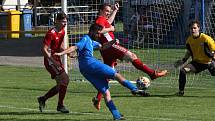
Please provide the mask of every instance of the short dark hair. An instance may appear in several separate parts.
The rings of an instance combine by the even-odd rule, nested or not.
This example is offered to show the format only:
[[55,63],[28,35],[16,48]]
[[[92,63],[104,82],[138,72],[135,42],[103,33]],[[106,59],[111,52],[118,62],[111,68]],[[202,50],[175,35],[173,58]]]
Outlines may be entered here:
[[109,3],[105,3],[101,5],[100,4],[99,10],[104,10],[106,6],[111,7],[111,4]]
[[189,25],[190,29],[194,24],[197,24],[198,27],[200,27],[200,22],[197,20],[192,20]]
[[56,20],[62,20],[66,18],[67,20],[67,15],[62,11],[58,13],[57,14]]
[[89,35],[91,39],[95,40],[96,38],[96,33],[97,35],[99,30],[100,32],[103,28],[103,26],[96,24],[92,24],[90,27],[88,35]]

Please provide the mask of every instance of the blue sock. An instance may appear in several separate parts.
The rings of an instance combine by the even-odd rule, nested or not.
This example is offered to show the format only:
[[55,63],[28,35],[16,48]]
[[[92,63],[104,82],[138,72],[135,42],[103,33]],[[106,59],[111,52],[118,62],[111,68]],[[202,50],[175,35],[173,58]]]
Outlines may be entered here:
[[137,87],[129,81],[128,80],[124,80],[122,83],[123,86],[131,90],[132,91],[137,90]]
[[106,102],[106,105],[109,109],[112,114],[114,119],[118,119],[122,116],[121,115],[115,106],[112,100],[108,101],[110,102]]

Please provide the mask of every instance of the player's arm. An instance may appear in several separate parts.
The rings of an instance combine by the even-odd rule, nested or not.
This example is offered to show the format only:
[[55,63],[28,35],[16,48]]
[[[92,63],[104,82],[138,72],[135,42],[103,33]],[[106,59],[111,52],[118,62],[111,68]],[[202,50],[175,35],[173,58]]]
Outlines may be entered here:
[[112,13],[108,19],[109,23],[112,24],[115,18],[116,14],[119,9],[119,3],[116,2],[114,6],[113,12]]
[[214,60],[215,60],[215,41],[210,37],[206,38],[207,41],[204,43],[204,50],[206,55]]
[[51,61],[54,65],[59,66],[60,66],[55,60],[52,56],[51,53],[50,49],[48,45],[44,44],[42,50],[42,54],[43,52],[44,57]]
[[[190,50],[188,48],[184,56],[182,59],[180,59],[175,62],[174,65],[176,68],[182,65],[189,59],[190,56],[191,56],[191,53]],[[189,47],[188,47],[189,48]]]
[[109,28],[105,28],[105,27],[99,32],[103,34],[107,33],[111,31],[115,31],[115,27],[111,25]]
[[60,55],[62,55],[71,53],[77,50],[77,46],[70,46],[69,48],[64,50],[64,51],[58,53],[54,53],[54,55],[62,56]]
[[188,50],[187,50],[183,58],[182,59],[182,60],[184,63],[188,60],[191,55],[190,51]]

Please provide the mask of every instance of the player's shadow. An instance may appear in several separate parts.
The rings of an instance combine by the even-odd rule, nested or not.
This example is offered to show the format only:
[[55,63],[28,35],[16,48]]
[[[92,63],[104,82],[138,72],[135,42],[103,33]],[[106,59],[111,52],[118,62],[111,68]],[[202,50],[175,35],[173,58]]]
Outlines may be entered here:
[[[41,112],[37,111],[39,112],[33,111],[24,111],[20,112],[0,112],[0,116],[6,115],[9,116],[7,115],[14,116],[23,116],[30,115],[34,116],[35,115],[40,116],[49,115],[53,117],[53,118],[50,118],[38,119],[41,121],[68,121],[66,120],[72,121],[70,120],[75,121],[81,121],[78,119],[69,119],[69,117],[73,115],[90,115],[91,113],[91,116],[93,112],[74,112],[74,113],[72,112],[64,114],[65,113],[53,112]],[[6,120],[14,121],[12,120],[17,121],[35,121],[35,119],[19,119],[11,117],[12,118],[5,119],[1,119],[0,117],[0,120],[8,121]],[[99,118],[95,119],[84,119],[87,121],[112,121],[112,119],[106,119]],[[54,118],[56,116],[53,115],[63,115],[63,117],[68,116],[70,116],[68,117],[62,119],[58,119]]]
[[175,94],[160,95],[155,95],[151,94],[150,96],[146,96],[132,95],[131,94],[129,95],[130,94],[124,95],[116,94],[111,96],[112,98],[123,97],[133,97],[144,98],[153,97],[168,98],[173,98],[177,97],[181,98],[179,97],[184,98],[182,97],[187,98],[215,98],[215,96],[205,96],[191,95],[178,96]]

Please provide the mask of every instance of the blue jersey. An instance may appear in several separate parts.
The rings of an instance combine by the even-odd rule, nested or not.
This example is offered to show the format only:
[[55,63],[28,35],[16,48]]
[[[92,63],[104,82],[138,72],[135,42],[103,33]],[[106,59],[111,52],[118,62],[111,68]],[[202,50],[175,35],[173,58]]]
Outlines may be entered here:
[[104,93],[109,87],[108,88],[108,84],[107,79],[114,79],[114,76],[116,72],[114,69],[98,60],[94,57],[93,56],[93,50],[94,48],[98,48],[100,45],[101,44],[97,42],[92,40],[88,35],[86,35],[76,44],[78,53],[79,69],[83,76],[95,86],[95,88]]
[[81,68],[83,67],[81,66],[86,67],[88,65],[89,65],[95,61],[97,60],[95,59],[97,58],[93,57],[93,50],[94,48],[98,48],[100,45],[101,44],[97,42],[92,40],[88,35],[85,35],[76,45],[78,49],[78,59],[80,67]]

